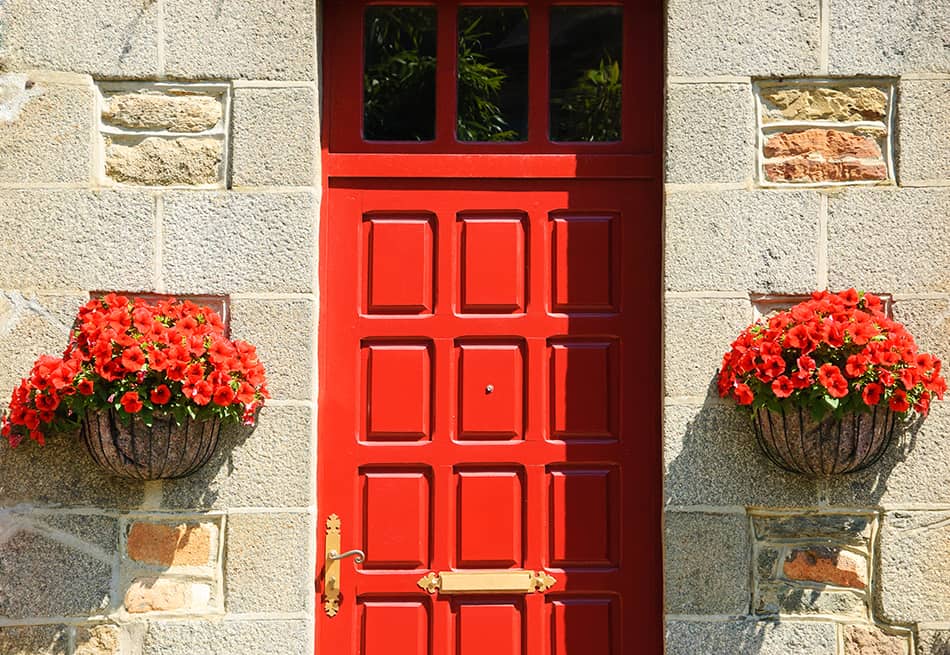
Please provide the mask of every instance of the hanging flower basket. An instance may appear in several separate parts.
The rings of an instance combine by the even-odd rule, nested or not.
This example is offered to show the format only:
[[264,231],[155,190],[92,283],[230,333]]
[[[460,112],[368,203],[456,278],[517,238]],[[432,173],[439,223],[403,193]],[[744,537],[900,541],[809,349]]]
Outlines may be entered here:
[[816,421],[803,407],[789,407],[777,412],[759,407],[753,418],[757,440],[764,453],[775,463],[786,470],[815,476],[841,474],[859,471],[872,465],[883,455],[891,441],[897,421],[895,413],[887,408],[876,406],[868,412],[851,412],[838,417],[832,415]]
[[193,420],[187,417],[180,425],[170,416],[155,416],[150,427],[137,417],[126,423],[120,420],[116,410],[88,410],[82,418],[80,433],[90,455],[99,466],[121,477],[153,480],[185,477],[197,471],[209,460],[216,450],[220,429],[220,419]]
[[758,443],[767,456],[782,468],[812,476],[832,475],[858,471],[876,462],[886,451],[897,425],[915,413],[926,416],[933,398],[941,399],[948,386],[941,374],[941,360],[920,351],[905,327],[884,314],[880,298],[851,289],[839,293],[815,292],[810,300],[763,318],[744,330],[724,357],[717,381],[720,395],[750,409]]
[[206,464],[216,449],[221,425],[232,423],[254,424],[259,409],[268,396],[264,370],[252,344],[227,338],[221,318],[210,308],[168,299],[153,304],[113,294],[91,300],[80,309],[62,357],[40,356],[27,378],[14,390],[9,410],[0,420],[0,432],[14,448],[27,437],[43,445],[48,434],[78,431],[95,463],[118,476],[147,480],[184,477]]

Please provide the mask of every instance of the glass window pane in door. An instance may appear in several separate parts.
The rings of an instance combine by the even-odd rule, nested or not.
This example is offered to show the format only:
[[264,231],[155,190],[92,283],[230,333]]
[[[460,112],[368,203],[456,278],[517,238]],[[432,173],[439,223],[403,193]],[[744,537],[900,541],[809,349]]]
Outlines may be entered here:
[[617,6],[562,6],[551,8],[550,34],[550,136],[553,141],[584,142],[608,142],[621,140],[623,9]]
[[363,131],[364,139],[379,141],[431,141],[435,135],[436,77],[436,9],[427,7],[374,6],[366,8],[364,28]]
[[477,142],[521,141],[527,138],[528,87],[528,10],[524,7],[464,7],[459,10],[457,71],[458,75],[458,97],[457,136],[460,141]]

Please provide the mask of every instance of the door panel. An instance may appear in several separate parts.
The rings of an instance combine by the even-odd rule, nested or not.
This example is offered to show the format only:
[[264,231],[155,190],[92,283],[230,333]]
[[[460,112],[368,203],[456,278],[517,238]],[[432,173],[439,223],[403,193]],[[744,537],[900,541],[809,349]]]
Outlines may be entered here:
[[[662,72],[660,2],[571,0],[576,13],[554,0],[485,0],[470,6],[458,0],[387,3],[326,0],[324,194],[321,222],[320,404],[317,478],[319,510],[316,643],[318,652],[400,655],[613,655],[662,653],[660,498],[660,325],[661,251],[660,116]],[[397,5],[428,16],[423,39],[433,62],[435,109],[430,137],[417,141],[366,141],[363,29]],[[550,119],[574,108],[550,109],[550,48],[585,20],[622,31],[621,110],[619,135],[602,142],[552,141]],[[516,128],[521,141],[460,140],[459,21],[474,7],[504,7],[514,17],[504,38],[492,36],[492,54],[528,50],[526,75],[510,60],[506,64],[526,86],[503,101],[527,113]],[[339,538],[339,551],[364,550],[365,561],[324,559]],[[396,135],[402,126],[377,122],[373,129]],[[385,57],[386,47],[375,44],[373,62]]]

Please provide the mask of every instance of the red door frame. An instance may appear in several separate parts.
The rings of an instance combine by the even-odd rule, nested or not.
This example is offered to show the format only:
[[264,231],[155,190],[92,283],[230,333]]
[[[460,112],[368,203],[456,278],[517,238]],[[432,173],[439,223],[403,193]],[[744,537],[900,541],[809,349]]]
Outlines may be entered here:
[[[633,2],[594,0],[483,0],[471,2],[472,6],[513,5],[638,5],[635,11],[625,11],[624,63],[637,62],[636,75],[624,75],[624,141],[617,144],[555,144],[544,140],[546,112],[532,111],[528,144],[471,144],[454,141],[454,71],[442,66],[438,79],[436,142],[428,143],[365,143],[358,139],[360,119],[344,103],[360,80],[361,57],[349,57],[357,66],[327,66],[342,43],[362,45],[362,35],[333,29],[335,0],[323,2],[324,21],[323,94],[324,109],[321,136],[324,200],[321,207],[319,281],[321,292],[318,349],[320,377],[318,435],[327,435],[328,346],[328,322],[333,318],[326,293],[331,180],[358,179],[370,184],[387,179],[428,178],[438,185],[436,178],[453,179],[508,180],[578,178],[652,183],[656,231],[646,239],[656,250],[644,256],[655,263],[655,292],[642,299],[642,315],[652,317],[649,343],[636,347],[648,349],[647,359],[655,375],[656,390],[661,390],[661,309],[662,269],[661,259],[662,193],[663,22],[661,1]],[[655,437],[641,444],[640,456],[652,463],[648,494],[636,500],[649,507],[650,525],[644,525],[646,536],[653,536],[651,552],[627,553],[628,557],[648,558],[657,568],[653,589],[640,608],[651,617],[654,629],[644,636],[637,653],[662,652],[662,534],[661,525],[662,471],[659,391],[655,394],[655,416],[648,417],[646,433]],[[332,507],[324,507],[320,490],[329,464],[321,454],[327,445],[318,438],[317,501],[318,505],[316,590],[323,588],[322,572],[325,543],[323,520]],[[533,46],[530,56],[532,70],[541,69],[546,75],[533,75],[532,97],[546,99],[547,50]],[[439,32],[455,25],[456,16],[451,7],[446,11],[443,0],[386,2],[372,4],[440,6]],[[453,41],[439,39],[438,59],[454,58]],[[549,29],[545,20],[533,21],[531,39]],[[317,602],[316,643],[319,651],[321,605]]]

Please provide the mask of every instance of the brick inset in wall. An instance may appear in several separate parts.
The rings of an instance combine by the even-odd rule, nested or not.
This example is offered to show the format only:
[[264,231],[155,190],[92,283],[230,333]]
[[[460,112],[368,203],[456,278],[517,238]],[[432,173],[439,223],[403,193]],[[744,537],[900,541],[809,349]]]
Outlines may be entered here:
[[893,123],[894,85],[891,80],[761,80],[755,86],[758,133],[758,174],[760,183],[766,186],[793,185],[881,184],[893,183]]

